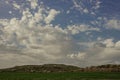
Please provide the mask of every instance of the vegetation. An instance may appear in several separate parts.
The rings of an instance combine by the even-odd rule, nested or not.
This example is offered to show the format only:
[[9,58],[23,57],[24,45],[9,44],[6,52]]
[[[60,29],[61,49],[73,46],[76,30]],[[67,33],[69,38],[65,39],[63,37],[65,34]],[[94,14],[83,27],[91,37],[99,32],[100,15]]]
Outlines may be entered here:
[[76,72],[81,70],[81,68],[74,66],[67,65],[61,64],[46,64],[42,65],[31,65],[17,66],[12,68],[2,69],[1,68],[0,72],[42,72],[46,73],[53,72]]
[[116,72],[117,73],[111,72],[112,73],[104,72],[69,72],[55,73],[22,73],[18,72],[20,73],[16,72],[7,72],[3,73],[0,73],[0,80],[120,80],[120,73]]
[[53,72],[120,72],[120,65],[114,65],[110,64],[97,66],[94,66],[83,68],[78,67],[69,65],[59,64],[46,64],[42,65],[31,65],[17,66],[12,68],[2,69],[1,68],[0,72],[42,72],[46,73]]
[[12,68],[2,69],[0,71],[0,80],[120,80],[120,65],[113,65],[109,64],[107,65],[93,66],[84,68],[80,68],[75,66],[60,64],[46,64],[44,65],[31,65],[17,66]]
[[94,66],[89,67],[85,68],[84,69],[85,72],[120,72],[120,65],[108,64],[106,65]]

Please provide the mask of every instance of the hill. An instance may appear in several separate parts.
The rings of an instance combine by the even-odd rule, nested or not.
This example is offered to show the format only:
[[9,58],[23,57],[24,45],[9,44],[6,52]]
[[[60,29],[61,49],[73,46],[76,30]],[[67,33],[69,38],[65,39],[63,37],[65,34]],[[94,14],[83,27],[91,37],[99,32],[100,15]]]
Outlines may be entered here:
[[82,70],[81,68],[75,66],[60,64],[45,64],[43,65],[26,65],[20,66],[16,66],[12,68],[1,69],[0,72],[47,72],[45,73],[54,72],[76,72]]
[[120,65],[107,64],[107,65],[94,66],[83,68],[82,68],[75,66],[70,65],[58,64],[46,64],[42,65],[30,65],[16,66],[11,68],[1,69],[0,68],[0,72],[41,72],[45,73],[54,72],[120,72]]
[[112,64],[107,64],[105,65],[93,66],[84,68],[84,72],[120,72],[120,65]]

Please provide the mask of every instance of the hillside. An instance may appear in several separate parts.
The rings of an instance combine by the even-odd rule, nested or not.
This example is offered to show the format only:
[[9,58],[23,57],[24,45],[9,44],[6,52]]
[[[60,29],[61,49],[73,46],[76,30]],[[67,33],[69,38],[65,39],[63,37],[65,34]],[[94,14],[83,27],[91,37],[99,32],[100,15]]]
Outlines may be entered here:
[[53,72],[120,72],[120,65],[107,64],[107,65],[94,66],[83,68],[78,67],[70,65],[58,64],[46,64],[42,65],[30,65],[16,66],[12,68],[0,69],[0,72],[42,72],[46,73]]
[[60,64],[45,64],[43,65],[26,65],[20,66],[16,66],[12,68],[1,69],[0,72],[47,72],[45,73],[52,72],[74,72],[82,70],[81,68],[75,66]]
[[107,65],[93,66],[84,68],[84,72],[120,72],[120,65],[112,64],[107,64]]

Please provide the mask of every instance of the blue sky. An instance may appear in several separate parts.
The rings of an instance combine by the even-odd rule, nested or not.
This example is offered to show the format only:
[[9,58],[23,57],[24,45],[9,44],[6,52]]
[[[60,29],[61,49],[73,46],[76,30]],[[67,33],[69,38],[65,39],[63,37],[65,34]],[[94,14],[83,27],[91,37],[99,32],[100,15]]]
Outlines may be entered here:
[[120,9],[119,4],[120,6],[120,1],[118,0],[64,0],[0,0],[0,60],[1,68],[6,67],[14,66],[17,65],[36,64],[57,63],[70,64],[84,67],[87,66],[93,65],[110,64],[119,64],[120,62],[120,58],[119,60],[120,54],[120,36],[119,38],[120,30]]

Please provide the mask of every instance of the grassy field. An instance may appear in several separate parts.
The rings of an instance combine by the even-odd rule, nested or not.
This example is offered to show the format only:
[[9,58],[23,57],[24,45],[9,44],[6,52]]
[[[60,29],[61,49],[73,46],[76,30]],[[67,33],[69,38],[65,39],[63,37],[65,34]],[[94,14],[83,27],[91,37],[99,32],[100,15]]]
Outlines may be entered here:
[[16,73],[6,72],[8,73],[4,72],[6,73],[0,73],[0,80],[120,80],[120,73],[116,73],[112,72],[113,73],[103,72],[76,72],[62,73]]

